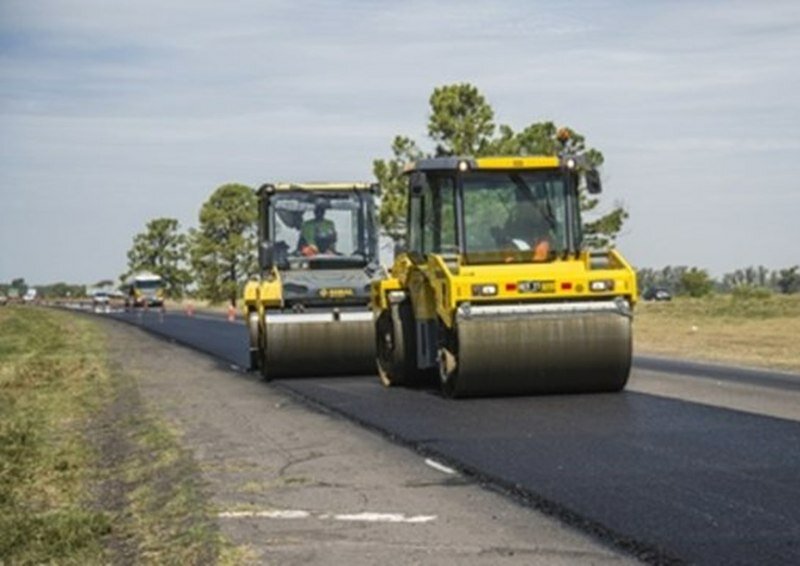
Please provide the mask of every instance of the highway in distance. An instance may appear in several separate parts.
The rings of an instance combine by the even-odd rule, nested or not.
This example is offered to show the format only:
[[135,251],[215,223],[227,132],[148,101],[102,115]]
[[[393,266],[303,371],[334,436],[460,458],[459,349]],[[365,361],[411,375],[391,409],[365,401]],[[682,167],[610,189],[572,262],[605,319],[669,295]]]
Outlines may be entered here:
[[[482,481],[520,501],[651,563],[746,564],[800,564],[800,419],[772,417],[767,406],[760,414],[628,390],[618,394],[573,395],[452,400],[442,398],[435,389],[384,388],[375,375],[358,377],[286,379],[263,385],[279,387],[373,429]],[[112,315],[241,368],[248,366],[246,327],[215,316],[188,317],[178,313],[159,314],[151,311]],[[782,397],[800,394],[800,377],[783,374],[645,358],[635,361],[631,382],[653,380],[672,371],[690,384],[713,381],[721,389],[730,387],[751,398],[769,389]]]

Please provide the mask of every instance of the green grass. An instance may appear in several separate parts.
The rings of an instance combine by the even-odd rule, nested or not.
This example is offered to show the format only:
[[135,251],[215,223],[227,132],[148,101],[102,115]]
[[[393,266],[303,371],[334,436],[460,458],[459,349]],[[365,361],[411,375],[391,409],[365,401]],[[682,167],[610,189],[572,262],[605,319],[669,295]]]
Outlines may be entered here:
[[18,307],[0,309],[0,523],[0,564],[95,564],[124,562],[170,564],[238,563],[238,552],[223,540],[214,521],[212,509],[202,489],[200,474],[190,454],[180,446],[176,433],[143,404],[134,379],[108,364],[104,334],[89,318],[51,310]]
[[0,311],[0,426],[0,556],[9,563],[41,563],[56,560],[66,563],[99,562],[103,556],[102,537],[110,531],[111,517],[101,510],[93,509],[84,498],[92,457],[91,451],[82,438],[82,424],[101,402],[108,385],[107,378],[97,364],[97,351],[90,334],[76,321],[70,321],[40,310],[8,307]]
[[749,292],[732,295],[712,295],[701,299],[679,298],[671,302],[653,303],[640,303],[636,309],[634,321],[634,344],[637,352],[711,361],[755,366],[800,372],[800,349],[797,338],[800,334],[800,295],[780,295],[757,292]]
[[703,298],[696,299],[685,297],[679,297],[670,302],[639,303],[645,308],[646,312],[663,316],[679,317],[692,316],[706,318],[718,318],[732,320],[768,319],[796,317],[800,317],[800,295],[782,295],[770,293],[761,293],[756,289],[727,295],[713,294]]

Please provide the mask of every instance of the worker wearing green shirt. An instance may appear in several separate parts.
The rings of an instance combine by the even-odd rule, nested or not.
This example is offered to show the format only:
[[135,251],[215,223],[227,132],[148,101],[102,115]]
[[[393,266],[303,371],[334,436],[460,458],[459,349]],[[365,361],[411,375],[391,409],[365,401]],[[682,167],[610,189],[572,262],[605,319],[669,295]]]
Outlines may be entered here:
[[299,244],[299,248],[302,254],[307,256],[311,256],[321,253],[335,253],[335,246],[337,237],[334,223],[330,220],[325,218],[325,210],[331,207],[326,199],[318,199],[315,201],[314,214],[314,218],[306,221],[302,224]]

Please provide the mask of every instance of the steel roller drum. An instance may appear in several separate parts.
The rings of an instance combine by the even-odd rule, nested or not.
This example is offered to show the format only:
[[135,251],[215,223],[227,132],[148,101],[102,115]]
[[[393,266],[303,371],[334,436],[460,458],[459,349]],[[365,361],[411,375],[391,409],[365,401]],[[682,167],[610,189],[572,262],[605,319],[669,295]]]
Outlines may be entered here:
[[450,378],[452,382],[448,384],[451,395],[456,397],[498,395],[618,391],[625,386],[630,371],[632,350],[631,317],[627,302],[615,301],[548,304],[542,305],[503,305],[459,309],[456,319],[458,354],[455,371]]
[[374,324],[371,311],[347,311],[338,313],[330,312],[266,314],[266,348],[265,371],[269,378],[315,376],[375,374],[375,349]]

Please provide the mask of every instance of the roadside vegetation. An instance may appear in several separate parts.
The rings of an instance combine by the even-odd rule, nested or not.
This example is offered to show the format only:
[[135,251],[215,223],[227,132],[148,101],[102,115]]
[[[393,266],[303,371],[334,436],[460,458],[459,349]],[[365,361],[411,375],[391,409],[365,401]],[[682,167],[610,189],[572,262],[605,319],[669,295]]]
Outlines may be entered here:
[[669,302],[641,302],[636,309],[634,327],[634,346],[637,354],[651,354],[732,364],[738,364],[800,372],[800,294],[778,294],[762,288],[743,288],[726,294],[714,293],[698,298],[680,296]]
[[0,514],[0,562],[11,564],[67,563],[207,563],[217,561],[223,545],[199,485],[198,474],[189,455],[180,449],[171,430],[143,407],[134,381],[108,365],[103,336],[90,320],[65,313],[29,307],[10,307],[0,310]]

